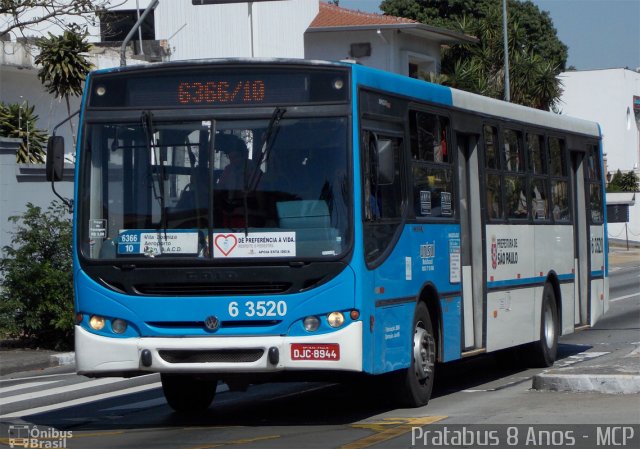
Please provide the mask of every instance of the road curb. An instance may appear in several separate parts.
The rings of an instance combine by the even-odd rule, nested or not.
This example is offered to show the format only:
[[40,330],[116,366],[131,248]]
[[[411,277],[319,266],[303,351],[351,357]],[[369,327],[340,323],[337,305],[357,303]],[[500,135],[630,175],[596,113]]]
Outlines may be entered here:
[[595,392],[609,394],[636,394],[640,393],[640,375],[632,374],[575,374],[543,373],[534,376],[532,384],[533,389],[538,390],[563,391],[584,392]]
[[13,351],[0,351],[0,376],[12,374],[46,369],[47,368],[62,366],[71,366],[75,364],[75,352],[59,353],[52,353],[51,351],[29,350],[17,350]]
[[68,352],[64,353],[54,354],[50,356],[49,361],[50,366],[60,366],[75,365],[75,352]]

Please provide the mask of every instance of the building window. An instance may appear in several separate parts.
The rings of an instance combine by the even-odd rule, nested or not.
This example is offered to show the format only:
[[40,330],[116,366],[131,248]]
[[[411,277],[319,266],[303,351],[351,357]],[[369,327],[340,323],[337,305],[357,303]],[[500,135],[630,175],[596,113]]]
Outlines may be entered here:
[[405,51],[402,55],[405,66],[406,75],[412,78],[420,79],[423,78],[429,80],[429,74],[436,74],[436,60],[429,56],[417,53]]

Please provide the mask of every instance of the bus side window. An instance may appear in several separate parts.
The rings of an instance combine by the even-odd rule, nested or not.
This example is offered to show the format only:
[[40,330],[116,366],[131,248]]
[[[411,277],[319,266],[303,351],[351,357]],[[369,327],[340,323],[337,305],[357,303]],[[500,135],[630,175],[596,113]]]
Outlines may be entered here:
[[587,146],[588,150],[587,155],[587,163],[585,171],[585,182],[588,187],[589,203],[591,220],[591,224],[597,225],[603,223],[603,213],[602,209],[603,205],[602,198],[602,180],[599,162],[599,147],[591,144]]
[[403,140],[399,137],[395,137],[379,135],[371,131],[364,131],[362,138],[363,175],[362,196],[363,206],[365,258],[367,263],[372,263],[382,255],[391,242],[402,217],[402,180],[400,170],[400,154],[403,147]]
[[568,175],[568,168],[565,151],[565,145],[564,140],[556,137],[548,137],[549,157],[549,168],[551,179],[551,192],[552,206],[551,215],[555,222],[567,222],[571,220],[571,214]]
[[380,136],[371,132],[366,132],[363,140],[365,151],[365,177],[364,182],[365,218],[371,220],[393,218],[398,218],[401,214],[400,208],[401,202],[400,151],[402,139],[395,137]]
[[416,218],[450,218],[454,216],[455,208],[453,181],[453,173],[447,139],[449,127],[449,120],[445,117],[420,111],[410,111],[411,154],[412,158],[411,169],[413,184],[413,205]]
[[501,201],[502,184],[500,175],[496,174],[487,174],[486,192],[487,196],[487,206],[486,204],[488,218],[492,220],[499,220],[504,219],[504,214]]
[[501,220],[505,219],[502,197],[503,179],[500,171],[502,164],[501,165],[498,135],[498,130],[495,126],[485,125],[483,127],[484,151],[484,163],[486,171],[484,187],[486,191],[486,204],[485,206],[486,216],[490,221]]
[[524,150],[522,144],[522,136],[520,132],[509,129],[505,129],[503,133],[503,146],[505,166],[506,171],[513,172],[517,172],[521,173],[524,172]]

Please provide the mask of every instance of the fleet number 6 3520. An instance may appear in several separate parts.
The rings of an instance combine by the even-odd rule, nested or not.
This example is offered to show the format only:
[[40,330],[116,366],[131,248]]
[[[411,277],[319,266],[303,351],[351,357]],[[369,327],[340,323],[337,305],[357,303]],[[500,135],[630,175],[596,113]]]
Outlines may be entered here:
[[287,305],[285,301],[247,301],[241,304],[236,301],[229,302],[228,312],[231,317],[236,317],[240,315],[247,317],[278,317],[285,316],[287,312]]

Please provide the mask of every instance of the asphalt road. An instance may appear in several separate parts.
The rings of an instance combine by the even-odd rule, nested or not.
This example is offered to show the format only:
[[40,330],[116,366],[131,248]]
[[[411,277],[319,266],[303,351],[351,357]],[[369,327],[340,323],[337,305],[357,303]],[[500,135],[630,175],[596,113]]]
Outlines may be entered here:
[[[156,375],[129,381],[106,379],[102,383],[76,376],[65,367],[0,379],[0,396],[19,397],[0,409],[0,444],[8,445],[9,425],[16,432],[19,426],[70,433],[64,438],[51,432],[38,440],[59,443],[71,448],[170,448],[201,449],[219,447],[276,448],[344,448],[348,449],[428,447],[434,442],[421,439],[425,431],[460,425],[471,426],[485,432],[495,432],[501,446],[506,446],[507,432],[518,426],[523,436],[527,429],[543,432],[550,423],[565,439],[570,433],[584,431],[593,434],[603,426],[636,425],[630,428],[640,438],[640,397],[636,395],[608,395],[596,393],[542,392],[531,390],[531,378],[542,370],[521,368],[510,354],[500,353],[457,362],[440,367],[432,400],[428,406],[415,409],[394,409],[380,400],[380,391],[365,385],[331,385],[319,383],[279,384],[252,387],[245,393],[230,392],[222,388],[208,412],[195,417],[182,417],[173,413],[164,400]],[[558,365],[587,365],[594,362],[615,363],[619,354],[629,352],[640,343],[640,268],[628,266],[611,271],[611,309],[595,328],[562,337]],[[638,439],[623,441],[630,447],[637,447]]]

